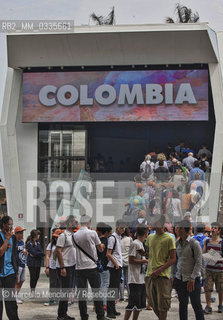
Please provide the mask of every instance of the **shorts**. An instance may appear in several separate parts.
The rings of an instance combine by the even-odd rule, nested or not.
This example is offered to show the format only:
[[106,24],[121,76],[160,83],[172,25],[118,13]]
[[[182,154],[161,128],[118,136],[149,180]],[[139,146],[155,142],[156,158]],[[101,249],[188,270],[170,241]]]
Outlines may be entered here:
[[128,310],[134,310],[141,311],[141,310],[146,308],[146,293],[145,284],[136,284],[130,283],[129,286],[130,294],[129,292],[128,304],[125,309]]
[[25,267],[18,267],[18,275],[17,273],[18,278],[17,283],[22,282],[26,281],[25,280]]
[[206,270],[206,272],[204,276],[204,288],[205,292],[212,292],[213,290],[213,284],[215,283],[216,290],[218,293],[223,292],[223,272],[217,272]]
[[166,277],[162,277],[152,278],[151,276],[145,278],[146,288],[146,292],[148,300],[149,303],[155,312],[165,312],[169,310],[170,308],[171,303],[170,286],[170,280]]

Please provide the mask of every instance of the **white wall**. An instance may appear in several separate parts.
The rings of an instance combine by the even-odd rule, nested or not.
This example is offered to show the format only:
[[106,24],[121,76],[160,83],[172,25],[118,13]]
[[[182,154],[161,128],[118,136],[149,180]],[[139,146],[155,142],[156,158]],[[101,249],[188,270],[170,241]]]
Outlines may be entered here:
[[[5,86],[6,81],[7,69],[7,41],[6,34],[2,34],[0,33],[0,80],[0,129],[3,124],[2,114],[3,106],[3,102]],[[1,135],[1,128],[0,130],[0,179],[2,180],[1,185],[5,185],[4,170],[3,165],[3,161],[1,161],[2,157]]]
[[36,228],[36,216],[34,216],[33,222],[28,223],[26,218],[28,213],[27,210],[27,180],[36,180],[37,176],[38,152],[38,123],[22,123],[22,90],[21,92],[18,108],[18,112],[17,116],[15,130],[16,128],[16,136],[18,155],[19,168],[20,178],[20,182],[22,202],[23,211],[22,212],[24,215],[24,219],[19,219],[17,223],[22,224],[26,227],[26,234],[28,234],[32,229]]

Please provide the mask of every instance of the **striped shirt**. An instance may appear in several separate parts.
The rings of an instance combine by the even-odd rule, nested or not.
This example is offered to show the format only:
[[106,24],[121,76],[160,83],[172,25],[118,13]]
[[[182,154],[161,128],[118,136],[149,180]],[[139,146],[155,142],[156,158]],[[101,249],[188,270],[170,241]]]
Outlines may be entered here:
[[222,247],[222,240],[218,242],[220,243],[214,244],[210,243],[210,241],[209,240],[206,248],[207,252],[212,249],[218,252],[222,257],[222,259],[217,262],[214,266],[208,265],[207,264],[206,268],[208,271],[217,272],[223,272],[223,264]]

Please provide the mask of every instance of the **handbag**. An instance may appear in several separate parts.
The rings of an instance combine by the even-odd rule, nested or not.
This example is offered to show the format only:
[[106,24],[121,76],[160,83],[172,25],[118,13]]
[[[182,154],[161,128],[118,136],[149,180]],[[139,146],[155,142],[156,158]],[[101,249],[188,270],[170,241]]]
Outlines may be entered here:
[[74,243],[76,247],[80,250],[89,258],[94,262],[96,263],[98,272],[101,273],[104,271],[103,268],[102,263],[101,265],[101,260],[96,260],[92,257],[82,248],[77,244],[72,235],[73,244]]

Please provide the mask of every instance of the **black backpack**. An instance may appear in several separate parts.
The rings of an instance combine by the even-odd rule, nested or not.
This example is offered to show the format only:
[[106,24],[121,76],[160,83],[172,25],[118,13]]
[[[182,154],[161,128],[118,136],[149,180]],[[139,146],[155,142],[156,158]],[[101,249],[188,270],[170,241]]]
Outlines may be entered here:
[[145,178],[149,178],[149,176],[150,176],[152,172],[151,163],[147,163],[146,161],[145,171],[144,169],[143,177]]
[[207,168],[204,160],[202,160],[201,159],[199,168],[203,170],[205,173]]
[[126,221],[127,226],[131,226],[132,223],[138,218],[140,210],[139,208],[133,206],[133,207],[128,208],[128,210],[123,214],[122,219],[125,223]]

